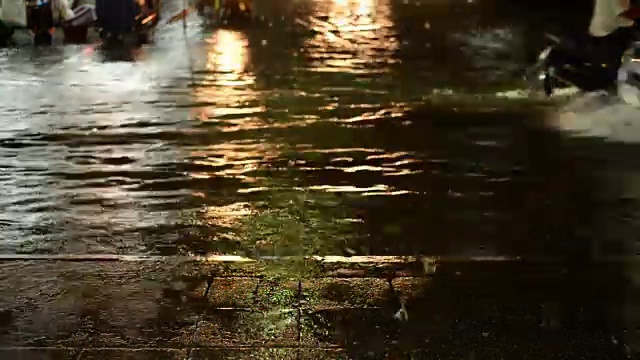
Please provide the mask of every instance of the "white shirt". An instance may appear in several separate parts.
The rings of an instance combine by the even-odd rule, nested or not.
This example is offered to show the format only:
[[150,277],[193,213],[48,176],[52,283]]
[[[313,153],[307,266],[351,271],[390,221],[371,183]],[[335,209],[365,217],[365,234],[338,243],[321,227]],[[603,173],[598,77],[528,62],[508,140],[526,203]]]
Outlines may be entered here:
[[589,28],[589,33],[593,36],[598,37],[602,37],[610,34],[620,27],[628,27],[634,24],[633,20],[623,18],[618,16],[621,13],[629,9],[629,0],[594,0],[595,2],[594,10]]
[[75,14],[71,8],[68,0],[52,0],[52,12],[54,23],[58,24],[65,21],[69,20],[75,16]]

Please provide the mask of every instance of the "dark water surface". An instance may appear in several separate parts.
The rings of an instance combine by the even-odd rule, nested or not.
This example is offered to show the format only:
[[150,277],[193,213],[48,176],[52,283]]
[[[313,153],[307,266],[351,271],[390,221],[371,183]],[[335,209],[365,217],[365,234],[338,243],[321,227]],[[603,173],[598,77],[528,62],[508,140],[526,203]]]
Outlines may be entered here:
[[[256,6],[262,22],[253,28],[209,30],[192,17],[185,36],[179,23],[161,28],[157,44],[128,54],[106,53],[93,45],[1,50],[2,85],[0,145],[1,183],[6,195],[1,200],[2,251],[6,253],[93,253],[146,254],[229,253],[251,249],[235,231],[260,214],[255,213],[266,199],[285,203],[304,196],[309,214],[323,214],[322,207],[339,211],[305,231],[311,236],[337,230],[345,244],[329,244],[318,252],[348,251],[356,254],[456,253],[469,246],[484,246],[488,252],[521,252],[525,237],[545,237],[546,225],[530,223],[531,214],[522,204],[544,185],[562,160],[538,144],[555,138],[540,128],[542,113],[532,101],[496,97],[496,91],[518,90],[524,58],[522,30],[493,15],[492,4],[391,2],[381,1],[298,2]],[[563,203],[571,201],[561,189],[556,190]],[[550,206],[536,205],[542,213]],[[564,210],[557,210],[562,224]],[[136,61],[114,61],[128,57]]]
[[[0,50],[0,251],[4,254],[146,254],[157,255],[274,253],[278,255],[446,255],[458,257],[508,256],[561,262],[580,278],[575,284],[609,284],[598,291],[585,287],[571,299],[609,295],[618,304],[633,304],[634,292],[626,293],[620,279],[636,279],[629,255],[635,255],[639,208],[637,146],[596,137],[575,138],[552,122],[555,105],[526,98],[520,76],[538,41],[532,19],[527,22],[490,1],[302,0],[255,5],[262,20],[252,28],[211,30],[191,16],[185,35],[179,23],[160,29],[157,43],[132,53],[108,54],[92,45]],[[575,321],[581,341],[594,340],[593,359],[608,351],[608,333],[600,333],[604,309],[590,322]],[[589,263],[602,260],[610,262],[605,276]],[[496,289],[502,278],[487,276],[487,289]],[[573,354],[591,352],[575,341]],[[630,323],[629,306],[617,316]],[[627,336],[634,338],[635,325],[627,325]]]

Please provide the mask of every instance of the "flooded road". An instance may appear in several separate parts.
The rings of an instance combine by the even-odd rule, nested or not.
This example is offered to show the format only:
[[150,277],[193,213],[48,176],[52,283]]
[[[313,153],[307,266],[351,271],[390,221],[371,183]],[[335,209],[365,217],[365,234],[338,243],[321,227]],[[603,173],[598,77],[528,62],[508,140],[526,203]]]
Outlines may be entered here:
[[[105,52],[94,45],[6,49],[1,54],[2,86],[0,145],[1,184],[6,194],[1,201],[2,251],[8,253],[224,254],[251,251],[254,245],[241,238],[247,223],[254,225],[266,200],[287,203],[294,197],[307,203],[305,210],[325,219],[307,232],[307,236],[328,235],[324,226],[339,232],[342,243],[311,251],[320,253],[385,254],[458,251],[452,239],[466,245],[468,237],[497,253],[514,249],[493,249],[496,237],[508,244],[530,232],[524,224],[515,225],[513,217],[528,217],[512,195],[525,196],[527,187],[512,175],[537,159],[540,163],[561,161],[529,148],[528,126],[541,122],[537,105],[527,99],[503,99],[495,92],[519,89],[524,54],[521,31],[506,23],[489,26],[486,4],[399,3],[364,1],[304,2],[257,8],[259,23],[247,29],[211,29],[195,16],[189,18],[186,33],[178,23],[160,28],[157,43],[139,50],[119,53]],[[456,233],[479,221],[484,224],[472,234]]]
[[[488,360],[499,336],[510,337],[500,350],[521,359],[548,347],[549,355],[581,354],[594,359],[619,359],[620,341],[637,350],[637,270],[632,257],[637,253],[639,201],[637,149],[640,133],[623,110],[569,106],[526,96],[521,76],[539,42],[542,25],[511,15],[496,1],[299,0],[256,4],[257,22],[251,28],[215,29],[194,15],[188,18],[186,32],[180,23],[161,27],[156,43],[134,51],[107,52],[92,44],[38,49],[27,46],[0,50],[0,212],[0,254],[5,255],[113,254],[134,255],[244,255],[441,256],[464,261],[432,283],[433,288],[408,301],[413,320],[403,334],[413,346],[427,346],[420,326],[450,321],[451,334],[434,325],[445,352],[483,342]],[[549,282],[513,275],[510,267],[479,271],[480,280],[464,278],[465,260],[497,256],[554,263],[562,282]],[[560,338],[529,332],[543,322],[553,329],[557,312],[564,312],[566,328]],[[367,315],[357,315],[349,334],[359,341],[371,338]],[[459,357],[475,359],[474,349]],[[169,3],[168,10],[181,8],[179,2]]]

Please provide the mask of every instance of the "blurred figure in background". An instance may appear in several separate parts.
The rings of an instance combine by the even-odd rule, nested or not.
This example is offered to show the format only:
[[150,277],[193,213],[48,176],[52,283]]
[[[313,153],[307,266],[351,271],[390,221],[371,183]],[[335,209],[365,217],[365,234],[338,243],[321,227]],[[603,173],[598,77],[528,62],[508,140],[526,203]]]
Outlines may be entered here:
[[196,4],[196,8],[199,15],[208,19],[226,21],[250,18],[252,13],[252,6],[251,1],[247,0],[198,0]]
[[95,6],[88,4],[81,4],[76,0],[71,5],[68,0],[52,0],[52,15],[54,24],[62,27],[65,37],[65,42],[70,43],[82,43],[87,41],[87,35],[89,26],[97,20]]
[[75,14],[73,10],[71,5],[68,0],[52,0],[52,14],[53,20],[55,25],[61,25],[62,23],[75,17]]

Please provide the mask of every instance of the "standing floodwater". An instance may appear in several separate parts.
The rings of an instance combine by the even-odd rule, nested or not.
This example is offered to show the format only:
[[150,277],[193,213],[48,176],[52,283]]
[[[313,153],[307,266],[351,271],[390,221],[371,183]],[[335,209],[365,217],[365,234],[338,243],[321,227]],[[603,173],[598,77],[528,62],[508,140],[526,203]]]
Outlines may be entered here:
[[[464,211],[493,212],[481,202],[508,187],[495,184],[496,190],[479,191],[468,205],[455,199],[456,189],[429,189],[424,176],[437,178],[446,165],[472,185],[484,183],[493,177],[500,178],[517,166],[512,150],[511,128],[525,126],[520,115],[534,106],[525,101],[496,100],[495,92],[517,89],[522,66],[520,33],[503,24],[491,29],[484,18],[481,4],[396,4],[385,0],[281,4],[255,9],[261,20],[251,29],[205,29],[192,17],[185,35],[179,23],[160,28],[157,44],[139,50],[102,52],[96,45],[2,50],[2,82],[0,158],[4,169],[1,180],[6,195],[2,200],[3,240],[0,245],[4,252],[165,254],[231,252],[245,248],[228,234],[255,206],[275,192],[299,190],[307,195],[330,194],[333,200],[357,212],[399,204],[419,204],[406,209],[419,224],[426,208],[458,202]],[[411,238],[399,249],[392,235],[375,232],[376,240],[360,237],[357,252],[403,253],[418,245]],[[477,154],[474,158],[456,160],[447,148],[459,144]],[[410,225],[388,220],[388,231],[401,231]],[[501,164],[483,164],[486,157],[506,157]],[[429,247],[449,246],[447,240],[429,241]],[[465,118],[489,112],[468,125]],[[491,104],[475,98],[482,91]],[[415,116],[411,110],[427,102]],[[482,117],[491,119],[490,129],[483,123]],[[441,200],[427,198],[443,192]],[[451,25],[449,18],[463,19]],[[497,107],[499,115],[489,115]]]
[[[612,144],[598,137],[575,138],[555,124],[557,104],[526,98],[521,77],[537,41],[531,26],[509,17],[494,1],[315,0],[256,2],[256,23],[251,27],[215,29],[192,15],[184,32],[180,22],[160,28],[156,43],[136,50],[104,52],[96,45],[9,48],[0,50],[0,252],[4,255],[107,254],[140,255],[239,255],[442,256],[460,261],[496,257],[553,263],[562,280],[550,285],[540,280],[530,298],[507,267],[487,273],[481,282],[462,280],[460,290],[453,285],[459,271],[433,287],[445,296],[439,300],[424,294],[412,305],[444,306],[461,320],[445,347],[464,349],[484,340],[484,352],[461,350],[461,359],[496,359],[489,350],[505,336],[529,356],[537,351],[531,343],[547,343],[546,333],[528,333],[529,328],[567,329],[547,351],[557,354],[567,351],[597,359],[618,358],[616,342],[635,336],[620,330],[634,296],[623,292],[625,279],[635,278],[632,270],[620,270],[617,261],[636,252],[633,237],[638,197],[632,145]],[[410,329],[396,337],[408,337],[424,348],[418,325],[440,321],[439,314],[414,311]],[[466,286],[488,297],[475,301],[462,293]],[[500,301],[501,312],[482,302]],[[166,9],[180,9],[178,2],[168,4]],[[352,335],[366,339],[366,329]],[[546,304],[541,314],[536,304]]]

